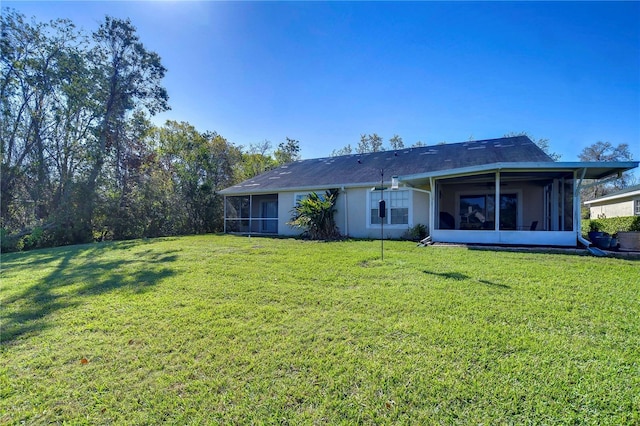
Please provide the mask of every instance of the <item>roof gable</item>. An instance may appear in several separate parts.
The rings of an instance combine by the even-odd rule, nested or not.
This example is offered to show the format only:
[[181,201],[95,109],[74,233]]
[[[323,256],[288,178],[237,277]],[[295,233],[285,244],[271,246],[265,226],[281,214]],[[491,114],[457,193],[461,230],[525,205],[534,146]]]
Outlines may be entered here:
[[347,185],[370,184],[379,181],[382,168],[386,175],[409,175],[504,162],[552,162],[554,161],[526,136],[512,137],[419,147],[388,151],[304,160],[297,161],[277,168],[223,190],[222,194],[232,194],[313,188],[324,188]]

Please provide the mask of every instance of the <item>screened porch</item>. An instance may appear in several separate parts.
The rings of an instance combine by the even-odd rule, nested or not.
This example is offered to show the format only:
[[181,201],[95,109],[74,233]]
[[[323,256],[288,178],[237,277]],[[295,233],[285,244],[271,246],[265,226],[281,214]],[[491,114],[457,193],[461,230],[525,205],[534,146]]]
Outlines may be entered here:
[[278,234],[278,194],[261,194],[259,195],[249,195],[225,196],[224,207],[224,232],[229,233],[252,234]]

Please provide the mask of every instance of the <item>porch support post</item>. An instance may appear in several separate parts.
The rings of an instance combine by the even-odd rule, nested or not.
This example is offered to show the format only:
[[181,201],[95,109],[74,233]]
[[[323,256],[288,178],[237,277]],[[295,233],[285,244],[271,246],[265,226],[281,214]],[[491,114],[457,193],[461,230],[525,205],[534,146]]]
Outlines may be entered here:
[[227,201],[226,196],[227,195],[223,196],[223,233],[225,233],[226,235],[227,213]]
[[558,207],[559,201],[559,193],[558,189],[559,187],[559,183],[558,179],[554,179],[552,184],[551,199],[551,231],[558,231],[559,229]]
[[252,206],[253,196],[254,195],[250,194],[249,213],[249,234],[252,233],[252,228],[253,208]]
[[581,197],[580,193],[585,174],[586,174],[586,168],[583,168],[579,180],[577,179],[577,175],[578,171],[574,171],[574,191],[573,195],[574,205],[574,219],[573,223],[574,229],[577,233],[577,237],[581,237]]
[[495,189],[494,212],[494,230],[498,231],[500,228],[499,223],[500,225],[500,171],[496,171],[495,178]]
[[430,177],[430,189],[431,193],[429,199],[429,216],[430,226],[429,235],[431,235],[431,230],[435,229],[439,229],[439,218],[437,225],[435,217],[436,208],[436,204],[439,203],[439,198],[437,188],[435,187],[436,183],[432,177]]
[[566,202],[565,193],[565,177],[561,177],[559,182],[560,186],[559,191],[559,207],[560,207],[559,222],[560,230],[565,232],[564,222],[565,224],[565,200]]

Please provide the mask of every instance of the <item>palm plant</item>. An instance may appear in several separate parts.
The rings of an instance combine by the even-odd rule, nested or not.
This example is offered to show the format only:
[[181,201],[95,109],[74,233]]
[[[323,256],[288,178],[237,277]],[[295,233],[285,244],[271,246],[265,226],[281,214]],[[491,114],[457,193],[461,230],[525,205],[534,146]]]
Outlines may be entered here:
[[310,193],[309,196],[299,201],[292,211],[293,215],[291,220],[288,224],[295,227],[303,229],[303,236],[316,240],[328,240],[340,238],[340,233],[338,228],[335,223],[334,216],[336,211],[335,206],[339,192],[338,188],[325,191],[324,195],[320,195],[315,192]]

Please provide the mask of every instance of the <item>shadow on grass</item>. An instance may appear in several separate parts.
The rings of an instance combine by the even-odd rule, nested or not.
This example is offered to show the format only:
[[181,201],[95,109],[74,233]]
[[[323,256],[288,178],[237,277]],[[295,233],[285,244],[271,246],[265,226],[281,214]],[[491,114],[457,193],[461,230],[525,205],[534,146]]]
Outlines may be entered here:
[[[2,321],[0,343],[4,344],[9,343],[27,333],[39,332],[49,327],[48,317],[57,311],[82,305],[82,299],[120,289],[127,288],[135,294],[145,293],[163,279],[176,274],[168,265],[178,258],[170,252],[156,252],[149,250],[134,254],[126,253],[127,249],[139,243],[129,243],[87,245],[61,248],[40,256],[36,255],[33,263],[29,257],[29,265],[37,265],[45,268],[49,262],[57,262],[55,268],[48,274],[24,290],[5,299],[0,317]],[[122,255],[115,258],[104,259],[104,253],[113,250],[122,251]],[[9,262],[3,262],[3,269],[14,267],[19,268],[21,263],[14,260]],[[65,291],[67,286],[75,286],[74,291]]]
[[491,286],[510,289],[511,287],[507,285],[493,282],[486,280],[476,280],[465,274],[457,272],[446,272],[442,273],[425,270],[424,269],[423,273],[440,277],[457,281],[462,281],[467,280],[476,281],[483,284]]

